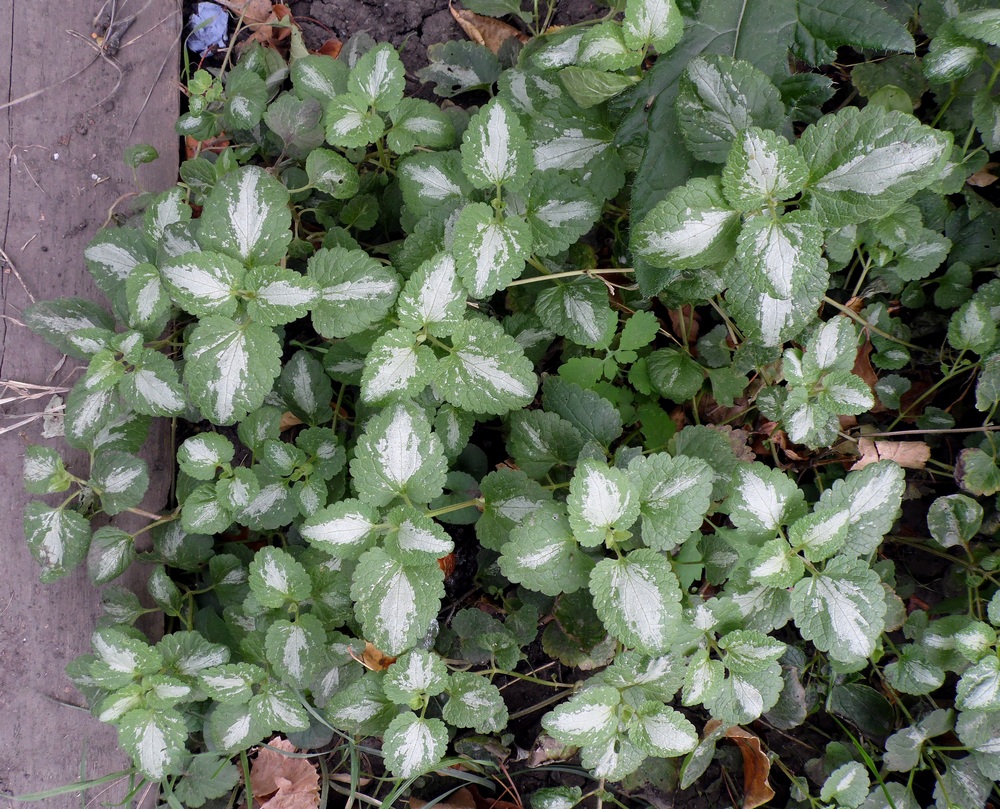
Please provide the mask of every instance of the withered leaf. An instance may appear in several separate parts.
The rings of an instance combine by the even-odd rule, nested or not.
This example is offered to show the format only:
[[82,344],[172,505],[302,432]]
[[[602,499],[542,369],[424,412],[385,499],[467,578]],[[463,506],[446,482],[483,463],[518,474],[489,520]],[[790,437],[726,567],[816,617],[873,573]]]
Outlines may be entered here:
[[486,47],[495,54],[499,52],[501,45],[508,39],[515,37],[524,44],[528,41],[529,37],[512,26],[497,19],[476,14],[464,9],[457,9],[449,2],[449,8],[453,17],[469,38],[473,41]]
[[769,802],[776,795],[768,781],[770,770],[770,760],[764,751],[759,737],[741,727],[734,727],[727,730],[724,735],[738,746],[742,755],[744,766],[744,800],[742,809],[755,809]]
[[923,469],[930,457],[930,447],[923,441],[891,441],[860,438],[858,442],[858,449],[861,454],[860,459],[851,467],[851,471],[861,469],[870,464],[885,460],[892,460],[904,468],[917,469]]
[[[446,800],[434,804],[441,809],[475,809],[476,804],[472,792],[467,788],[464,787],[451,794]],[[409,799],[409,805],[410,809],[421,809],[429,803],[430,801],[411,796]]]
[[320,803],[319,776],[315,766],[307,759],[286,755],[298,752],[292,743],[279,737],[275,737],[268,742],[269,747],[261,748],[252,764],[250,773],[251,791],[255,799],[254,804],[259,809],[316,809]]
[[265,23],[272,14],[272,0],[217,0],[217,2],[238,16],[242,15],[244,22],[252,24]]

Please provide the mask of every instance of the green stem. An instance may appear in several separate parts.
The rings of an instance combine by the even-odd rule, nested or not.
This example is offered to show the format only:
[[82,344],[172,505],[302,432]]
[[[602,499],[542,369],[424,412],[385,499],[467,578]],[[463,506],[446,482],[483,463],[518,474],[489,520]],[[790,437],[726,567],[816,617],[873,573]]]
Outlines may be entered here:
[[915,350],[927,353],[933,353],[930,350],[902,340],[876,326],[860,315],[848,307],[825,295],[822,300],[827,304],[840,311],[854,320],[870,331],[896,344]]
[[511,677],[528,682],[549,687],[563,689],[575,689],[577,684],[568,684],[547,680],[529,675],[522,674],[497,668],[490,668],[476,673],[487,676],[501,675]]
[[482,507],[485,501],[481,498],[472,499],[452,504],[437,509],[425,511],[425,516],[433,518],[442,515],[462,510],[471,507]]
[[[511,282],[508,287],[528,284],[542,281],[546,281],[583,275],[594,276],[609,274],[626,273],[634,273],[634,268],[611,268],[609,269],[601,269],[573,270],[520,279]],[[544,271],[542,267],[532,264],[537,269]]]

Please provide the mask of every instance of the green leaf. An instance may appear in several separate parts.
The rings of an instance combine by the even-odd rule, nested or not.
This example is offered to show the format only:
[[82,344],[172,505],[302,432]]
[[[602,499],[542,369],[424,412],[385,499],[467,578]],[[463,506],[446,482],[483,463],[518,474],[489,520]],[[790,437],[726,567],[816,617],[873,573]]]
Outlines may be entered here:
[[149,480],[146,462],[128,453],[113,450],[102,452],[96,456],[91,472],[90,486],[100,495],[102,508],[109,516],[139,505],[148,487]]
[[954,18],[953,26],[956,32],[961,35],[972,39],[976,39],[993,46],[1000,46],[1000,14],[995,8],[979,11],[971,11],[960,14]]
[[585,689],[559,705],[542,719],[542,725],[546,732],[562,743],[575,746],[596,745],[611,738],[615,734],[618,724],[618,706],[622,698],[618,689],[603,685],[597,685]]
[[990,495],[1000,491],[1000,469],[997,465],[995,456],[980,449],[974,447],[962,450],[959,455],[959,459],[956,465],[956,480],[962,489],[974,495]]
[[439,609],[444,592],[442,571],[435,561],[420,564],[406,565],[392,558],[382,548],[372,548],[359,559],[352,583],[351,597],[355,602],[355,612],[363,628],[365,637],[386,654],[398,655],[413,648],[427,632]]
[[509,540],[502,545],[499,563],[500,570],[506,578],[531,590],[551,596],[574,592],[587,586],[593,566],[592,560],[582,553],[563,510],[553,504],[530,504],[538,508],[512,527]]
[[586,459],[577,468],[570,485],[570,493],[567,499],[570,526],[576,539],[587,548],[606,543],[614,544],[635,521],[639,512],[639,501],[633,483],[623,470],[612,468],[592,459]]
[[[537,511],[541,511],[545,504],[552,501],[551,491],[544,489],[520,470],[501,468],[485,476],[479,484],[483,500],[483,512],[475,527],[477,537],[482,545],[493,550],[500,550],[503,543],[507,541],[510,531],[517,526],[521,525]],[[526,414],[534,411],[518,411]]]
[[622,416],[611,403],[594,392],[554,376],[549,376],[545,381],[543,387],[543,404],[545,409],[555,413],[570,422],[579,432],[585,440],[593,440],[608,448],[623,432]]
[[417,154],[399,161],[397,175],[404,201],[408,210],[416,216],[423,216],[433,211],[442,210],[452,211],[466,200],[473,190],[462,171],[460,154],[455,151]]
[[125,714],[118,723],[119,743],[129,754],[143,775],[153,781],[160,781],[167,775],[175,772],[186,755],[186,745],[188,731],[182,716],[178,712],[153,709],[138,709]]
[[325,507],[307,517],[298,530],[302,537],[337,558],[356,558],[368,545],[380,523],[378,512],[372,506],[357,500],[344,500]]
[[686,540],[699,529],[710,507],[714,474],[712,468],[702,460],[683,456],[673,458],[663,452],[635,459],[628,467],[628,474],[635,482],[641,517],[641,533],[644,544],[655,550],[667,551]]
[[978,663],[965,671],[958,682],[955,707],[962,711],[977,710],[993,712],[1000,711],[1000,661],[995,654],[990,654]]
[[943,547],[967,546],[970,541],[978,532],[981,526],[984,512],[982,506],[971,498],[961,494],[955,494],[936,498],[928,510],[927,521],[931,536]]
[[426,50],[430,64],[418,71],[417,76],[424,82],[435,82],[434,90],[437,95],[449,98],[469,90],[489,88],[500,76],[501,68],[496,56],[484,46],[473,42],[452,41],[432,45]]
[[861,110],[851,107],[827,116],[805,130],[798,143],[811,172],[806,198],[808,203],[825,227],[839,227],[886,215],[916,192],[934,183],[946,166],[951,150],[951,135],[922,125],[914,116],[870,106]]
[[509,425],[508,450],[519,468],[532,478],[543,479],[554,466],[570,467],[575,464],[584,443],[581,434],[573,424],[556,414],[538,410],[519,410],[510,415]]
[[226,175],[217,183],[206,201],[199,221],[198,240],[203,248],[225,254],[241,261],[250,266],[277,264],[285,257],[287,246],[291,239],[291,215],[288,206],[288,191],[277,181],[260,168],[247,166]]
[[590,770],[595,777],[613,781],[619,781],[635,772],[646,758],[644,751],[619,732],[607,740],[585,746],[581,752],[581,763],[583,767]]
[[640,310],[630,316],[626,321],[619,337],[619,351],[634,350],[640,349],[652,343],[659,332],[660,324],[658,318],[651,312]]
[[222,703],[242,704],[248,702],[253,695],[253,686],[265,677],[265,671],[258,666],[247,663],[232,663],[206,668],[198,673],[198,683],[213,700]]
[[173,788],[173,793],[183,806],[198,809],[209,800],[223,797],[232,791],[240,781],[240,770],[225,757],[208,753],[203,753],[192,758],[184,771],[183,776]]
[[341,155],[331,150],[319,148],[311,151],[306,160],[306,171],[311,185],[318,190],[331,195],[336,199],[350,199],[358,192],[360,181],[356,167]]
[[292,603],[304,602],[311,597],[311,581],[305,567],[287,552],[280,548],[267,546],[259,550],[250,564],[249,586],[251,591],[262,606],[270,608],[280,608]]
[[431,559],[436,560],[449,554],[454,550],[454,542],[441,526],[431,518],[411,508],[404,506],[393,510],[387,518],[390,528],[385,545],[389,553],[402,561],[417,563]]
[[405,155],[418,146],[434,149],[448,148],[454,144],[456,137],[455,129],[452,123],[437,105],[421,99],[405,98],[389,112],[393,125],[386,135],[387,146],[398,155]]
[[524,22],[529,23],[532,18],[530,13],[522,10],[520,0],[471,0],[463,5],[476,14],[498,17],[513,15],[520,17]]
[[516,341],[504,332],[501,326],[492,320],[465,320],[454,328],[451,337],[452,353],[439,361],[440,375],[436,383],[444,398],[458,407],[477,413],[502,414],[525,407],[535,396],[537,385],[532,364]]
[[990,151],[1000,151],[1000,100],[982,92],[976,95],[973,104],[973,120],[982,137],[983,143]]
[[94,584],[105,584],[122,575],[137,557],[134,539],[131,535],[120,529],[112,526],[104,526],[95,531],[91,539],[88,561],[88,576]]
[[697,731],[690,721],[682,714],[674,709],[657,701],[648,701],[642,705],[629,722],[629,735],[633,742],[648,755],[669,758],[685,755],[696,747],[699,740]]
[[206,418],[216,424],[232,425],[261,406],[280,370],[281,343],[271,328],[251,322],[238,324],[224,317],[211,315],[201,319],[192,331],[185,352],[184,380],[192,401]]
[[538,297],[535,304],[535,311],[545,327],[581,345],[606,347],[613,340],[619,317],[609,306],[607,289],[601,280],[580,276],[567,283],[557,283],[544,290]]
[[88,270],[101,290],[113,300],[120,294],[122,285],[137,265],[151,263],[154,259],[154,255],[148,242],[140,231],[133,228],[102,229],[84,250],[84,257]]
[[358,441],[350,468],[356,490],[361,499],[376,506],[386,505],[398,497],[406,497],[416,503],[427,503],[440,495],[443,489],[446,470],[446,463],[440,441],[433,433],[425,415],[413,405],[398,403],[384,410],[367,424],[365,431]]
[[144,641],[130,635],[127,630],[117,628],[105,627],[96,630],[91,636],[92,645],[98,657],[90,666],[91,674],[103,688],[114,689],[122,688],[144,676],[154,674],[163,667],[163,660],[159,652]]
[[924,660],[919,650],[912,646],[903,648],[897,660],[884,666],[884,673],[890,685],[900,692],[919,696],[929,694],[935,691],[944,683],[945,673],[942,669]]
[[215,485],[207,484],[195,488],[183,501],[181,513],[181,522],[184,530],[190,533],[201,533],[211,535],[224,531],[233,521],[233,516],[231,511],[223,506],[218,499]]
[[883,618],[886,611],[885,595],[878,575],[862,560],[845,557],[837,557],[827,563],[823,572],[802,579],[793,589],[791,605],[795,622],[804,638],[813,642],[817,648],[828,653],[832,659],[848,664],[863,661],[871,655],[884,626]]
[[223,435],[205,432],[187,439],[177,449],[177,460],[180,470],[185,474],[197,480],[206,481],[214,480],[220,467],[228,465],[233,459],[235,452],[232,442]]
[[790,199],[801,191],[808,177],[808,170],[796,147],[787,143],[781,136],[757,127],[752,127],[738,132],[728,154],[722,176],[723,189],[728,202],[738,211],[752,211],[763,208],[766,204]]
[[441,658],[424,650],[415,650],[400,657],[396,662],[389,666],[382,684],[385,695],[393,702],[400,705],[411,705],[414,700],[421,702],[426,698],[442,693],[448,685],[448,670]]
[[176,187],[157,195],[142,214],[142,224],[147,236],[157,244],[166,239],[166,231],[169,226],[179,222],[186,222],[191,219],[191,206],[187,204],[187,198],[183,188]]
[[613,72],[573,66],[567,66],[560,71],[559,78],[569,95],[581,108],[586,109],[600,104],[618,95],[639,81],[639,77]]
[[680,619],[680,588],[669,561],[662,555],[649,549],[638,549],[619,559],[605,559],[598,563],[591,574],[590,589],[594,597],[595,609],[608,631],[628,646],[654,655],[667,650]]
[[499,689],[484,676],[470,672],[459,671],[450,675],[447,686],[447,691],[449,698],[442,711],[442,718],[451,725],[457,727],[474,729],[478,733],[490,733],[501,732],[506,728],[508,720],[508,710]]
[[114,330],[114,321],[103,308],[91,301],[79,298],[61,298],[56,300],[36,302],[23,311],[23,319],[30,329],[62,352],[78,359],[87,359],[93,352],[74,345],[68,338],[76,331],[95,329]]
[[699,178],[673,190],[639,222],[632,232],[632,249],[635,254],[654,266],[675,269],[693,269],[724,262],[733,255],[740,223],[740,215],[730,208],[718,179],[703,179]]
[[820,795],[821,799],[826,802],[832,802],[839,806],[854,808],[860,806],[864,801],[868,794],[870,784],[868,772],[862,763],[854,761],[843,765],[834,770],[823,784]]
[[337,247],[320,249],[309,261],[308,272],[320,289],[320,298],[312,310],[312,322],[318,333],[329,339],[351,335],[364,330],[385,316],[392,307],[400,287],[398,277],[392,269],[384,266],[361,250],[353,250]]
[[640,51],[652,46],[661,54],[671,50],[680,41],[684,26],[683,18],[674,0],[626,0],[623,30],[626,45],[633,50]]
[[365,362],[365,368],[361,382],[362,400],[369,403],[379,403],[395,398],[414,399],[437,374],[437,359],[430,347],[418,343],[417,336],[407,329],[394,329],[386,332],[374,342]]
[[283,369],[278,381],[278,388],[291,412],[307,424],[315,426],[328,422],[333,416],[330,402],[333,398],[332,386],[329,377],[325,374],[322,363],[309,351],[302,349],[293,354]]
[[359,58],[351,70],[348,81],[348,91],[358,97],[366,100],[369,105],[382,112],[391,110],[402,100],[405,86],[404,67],[394,47],[386,42],[374,47]]
[[433,768],[443,758],[448,742],[447,728],[441,720],[420,718],[408,711],[394,718],[385,732],[382,747],[387,767],[397,778],[404,779],[420,774]]
[[732,493],[727,502],[731,520],[737,528],[757,534],[773,534],[780,526],[789,522],[803,511],[804,494],[789,477],[779,470],[756,463],[740,465],[734,475]]
[[511,201],[511,210],[524,216],[531,230],[532,240],[532,250],[536,256],[554,255],[568,249],[592,229],[601,214],[601,206],[590,188],[561,172],[548,171],[535,173],[524,194],[523,206],[517,197]]
[[951,317],[947,335],[949,344],[958,351],[969,350],[981,355],[987,354],[996,343],[998,334],[995,320],[988,305],[983,301],[975,297],[962,305]]
[[350,93],[337,96],[326,104],[324,115],[324,124],[327,142],[331,145],[347,149],[365,147],[379,139],[384,131],[384,123],[379,114],[372,110],[366,98]]
[[727,726],[750,723],[772,708],[777,702],[783,686],[780,665],[772,662],[759,672],[730,671],[727,677],[721,681],[718,691],[705,700],[705,705],[714,717]]
[[314,98],[324,102],[347,91],[347,80],[348,70],[346,60],[335,60],[323,55],[308,55],[292,61],[290,68],[291,77],[297,95]]
[[246,749],[262,740],[270,729],[248,704],[220,704],[208,714],[205,724],[205,735],[213,741],[215,749],[231,754]]
[[[326,646],[326,634],[322,622],[313,614],[300,614],[294,622],[283,620],[275,621],[267,630],[265,641],[267,660],[281,679],[296,688],[305,688],[314,680],[322,664]],[[253,565],[251,565],[251,588],[253,591]]]
[[766,75],[748,62],[724,56],[707,56],[692,60],[680,80],[676,105],[680,129],[688,149],[695,158],[716,163],[725,163],[730,150],[740,132],[753,126],[768,130],[780,129],[786,115],[779,92]]
[[119,392],[127,405],[138,414],[149,416],[180,416],[187,410],[187,403],[184,390],[181,384],[173,361],[157,351],[150,349],[143,349],[139,359],[134,363],[132,371],[124,376],[118,386]]
[[698,393],[704,383],[706,370],[700,365],[685,351],[666,348],[654,351],[646,357],[646,365],[651,385],[661,396],[676,402],[686,402]]
[[914,52],[914,40],[905,27],[880,6],[870,0],[848,0],[832,4],[819,0],[796,0],[797,27],[795,32],[796,52],[811,65],[819,65],[835,61],[836,49],[844,45],[851,45],[860,48],[888,51]]
[[605,21],[594,26],[585,32],[580,44],[577,64],[594,70],[611,71],[625,71],[635,68],[642,59],[642,52],[631,49],[626,43],[622,26],[612,21]]
[[473,298],[482,299],[505,287],[522,273],[531,248],[531,232],[525,220],[515,214],[499,218],[491,207],[484,203],[471,203],[463,209],[455,225],[453,250],[459,277]]
[[245,293],[249,298],[246,305],[249,318],[268,326],[283,325],[304,316],[309,309],[317,300],[319,295],[312,278],[306,277],[295,271],[277,267],[253,268],[247,274],[243,284]]
[[29,445],[25,451],[23,467],[23,478],[25,490],[33,494],[46,494],[64,491],[68,489],[71,483],[71,479],[58,452],[53,449],[36,445]]
[[267,86],[262,78],[248,69],[231,73],[226,85],[225,101],[220,122],[227,133],[236,130],[251,130],[259,124],[267,105],[269,94]]
[[502,186],[511,191],[516,191],[525,185],[533,168],[532,157],[527,136],[517,116],[505,102],[494,99],[473,116],[465,132],[461,146],[462,166],[466,176],[476,188],[490,188]]
[[382,690],[380,678],[370,674],[364,676],[333,694],[325,708],[325,713],[330,722],[336,727],[356,735],[382,734],[398,709],[387,700]]
[[423,262],[407,282],[399,298],[397,309],[397,315],[403,327],[415,331],[426,328],[436,336],[447,336],[462,320],[466,307],[466,295],[459,282],[454,258],[446,253],[439,253],[433,258]]
[[[874,551],[891,528],[900,506],[905,485],[905,475],[902,468],[890,461],[882,461],[851,473],[845,478],[836,482],[823,493],[814,510],[814,519],[800,535],[794,525],[790,538],[794,546],[803,548],[811,561],[818,561],[841,549],[855,555],[867,555]],[[842,539],[834,537],[842,529],[845,533]]]

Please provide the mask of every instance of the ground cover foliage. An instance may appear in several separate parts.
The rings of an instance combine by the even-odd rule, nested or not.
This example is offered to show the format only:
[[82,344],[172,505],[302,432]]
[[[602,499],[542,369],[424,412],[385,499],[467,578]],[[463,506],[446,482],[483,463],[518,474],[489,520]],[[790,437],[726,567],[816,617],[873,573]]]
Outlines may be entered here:
[[[733,740],[746,755],[746,777],[725,780],[742,806],[984,808],[1000,775],[1000,555],[994,550],[1000,470],[993,418],[1000,399],[998,232],[990,152],[1000,150],[1000,13],[987,2],[626,0],[603,18],[488,48],[469,41],[437,46],[420,77],[458,105],[405,97],[404,69],[394,48],[357,36],[335,57],[308,53],[292,29],[287,54],[256,44],[218,71],[191,71],[179,133],[207,147],[182,164],[178,186],[149,200],[141,216],[97,235],[83,257],[112,310],[78,299],[38,303],[25,313],[35,331],[88,366],[66,401],[65,441],[90,453],[89,469],[67,469],[56,450],[38,444],[25,452],[24,484],[38,496],[23,516],[27,541],[49,581],[83,565],[103,591],[106,618],[68,672],[100,720],[115,724],[138,783],[155,782],[167,806],[237,805],[251,776],[249,753],[277,733],[312,754],[323,775],[287,806],[441,796],[465,784],[540,809],[588,801],[646,806],[715,778]],[[102,518],[139,510],[150,474],[138,455],[153,417],[178,422],[176,506],[133,534]],[[470,10],[544,28],[544,16],[509,0],[475,0]],[[147,593],[134,594],[113,583],[134,562],[150,564]],[[151,609],[167,615],[168,633],[153,645],[133,625]],[[564,780],[518,795],[541,772]],[[772,743],[799,735],[808,755]],[[141,147],[126,154],[134,166],[155,156]]]

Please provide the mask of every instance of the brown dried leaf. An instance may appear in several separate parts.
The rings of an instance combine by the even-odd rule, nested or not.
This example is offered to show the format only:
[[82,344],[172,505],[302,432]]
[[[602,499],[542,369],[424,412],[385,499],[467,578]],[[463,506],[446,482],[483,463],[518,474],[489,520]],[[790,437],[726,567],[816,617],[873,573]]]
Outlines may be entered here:
[[215,0],[220,4],[238,16],[242,15],[244,22],[251,24],[265,23],[270,18],[272,11],[272,0]]
[[971,186],[978,187],[987,187],[996,182],[999,178],[991,172],[1000,165],[1000,164],[992,162],[986,164],[984,168],[968,177],[966,183]]
[[[447,799],[434,805],[442,809],[475,809],[476,804],[472,793],[469,788],[463,787],[450,795]],[[419,798],[411,796],[409,799],[409,805],[410,809],[421,809],[429,803],[429,801]]]
[[764,751],[759,737],[741,727],[734,727],[727,730],[724,735],[738,746],[743,757],[744,769],[744,796],[743,809],[755,809],[769,802],[776,795],[768,781],[770,770],[770,760]]
[[337,58],[342,50],[343,44],[337,37],[331,37],[324,42],[316,53],[320,55],[326,55],[332,58]]
[[497,19],[476,14],[464,9],[457,9],[449,2],[449,10],[456,21],[470,39],[479,44],[483,45],[496,54],[504,42],[515,36],[520,42],[525,43],[529,40],[528,36],[512,26]]
[[367,668],[373,671],[382,671],[388,668],[397,658],[387,655],[382,652],[370,642],[366,642],[365,648],[360,657],[356,657],[352,651],[350,655]]
[[888,441],[860,438],[858,442],[858,449],[862,457],[851,467],[851,471],[862,469],[868,465],[883,460],[892,460],[904,468],[917,469],[923,469],[930,457],[930,447],[923,441]]
[[315,766],[308,759],[291,757],[280,752],[293,753],[298,752],[292,743],[275,736],[267,745],[278,749],[261,748],[252,764],[250,773],[251,791],[258,809],[317,809],[320,801],[319,776]]
[[295,415],[290,411],[286,411],[282,415],[279,422],[279,431],[283,432],[292,427],[303,424],[303,422]]

